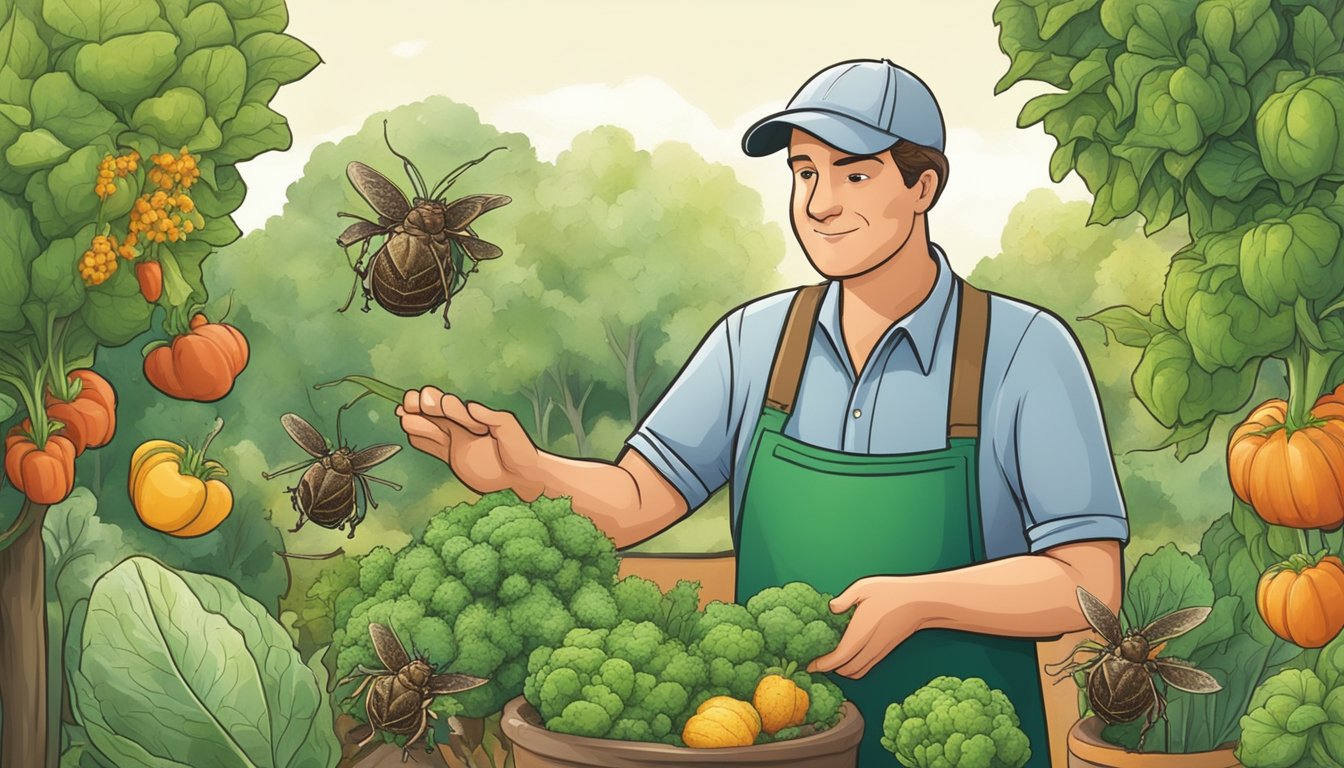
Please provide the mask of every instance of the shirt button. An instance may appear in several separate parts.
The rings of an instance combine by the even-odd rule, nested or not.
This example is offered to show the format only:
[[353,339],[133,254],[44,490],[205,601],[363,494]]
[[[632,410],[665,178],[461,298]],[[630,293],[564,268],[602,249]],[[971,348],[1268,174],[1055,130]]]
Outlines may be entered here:
[[856,420],[857,419],[861,417],[862,413],[860,409],[855,409],[853,412],[853,416]]

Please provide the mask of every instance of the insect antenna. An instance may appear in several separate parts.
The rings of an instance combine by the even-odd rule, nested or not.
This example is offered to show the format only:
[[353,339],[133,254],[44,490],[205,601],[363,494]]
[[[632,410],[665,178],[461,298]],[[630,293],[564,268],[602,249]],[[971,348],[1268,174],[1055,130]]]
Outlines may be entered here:
[[426,189],[424,180],[420,173],[413,163],[406,157],[398,152],[392,147],[388,133],[388,124],[386,120],[384,122],[384,129],[385,141],[392,154],[402,160],[418,198],[423,199],[428,199],[425,193]]
[[342,435],[341,422],[341,416],[344,411],[350,408],[371,392],[365,391],[357,396],[353,399],[339,408],[336,416],[337,442],[337,446],[346,446]]
[[471,167],[483,161],[496,151],[505,150],[509,148],[501,146],[490,150],[480,157],[475,160],[465,163],[452,171],[439,182],[430,193],[430,199],[438,199],[439,195],[446,193],[447,189],[454,183],[461,174]]

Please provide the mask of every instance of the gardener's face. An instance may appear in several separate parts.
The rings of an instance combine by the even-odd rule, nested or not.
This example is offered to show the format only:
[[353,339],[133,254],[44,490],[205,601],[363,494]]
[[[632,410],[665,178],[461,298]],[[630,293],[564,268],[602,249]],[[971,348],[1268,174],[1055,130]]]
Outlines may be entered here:
[[873,155],[851,155],[795,128],[789,148],[789,163],[793,176],[791,219],[795,234],[813,266],[827,278],[842,278],[861,274],[877,267],[902,248],[916,226],[916,218],[927,210],[935,192],[936,174],[927,171],[911,188],[907,186],[889,151]]

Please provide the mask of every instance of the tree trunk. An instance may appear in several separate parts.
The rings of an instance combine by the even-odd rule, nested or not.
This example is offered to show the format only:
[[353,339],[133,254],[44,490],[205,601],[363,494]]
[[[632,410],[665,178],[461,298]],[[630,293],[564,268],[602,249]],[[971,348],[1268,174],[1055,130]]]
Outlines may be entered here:
[[638,426],[639,421],[642,395],[648,379],[642,385],[638,380],[637,370],[642,327],[629,327],[626,342],[618,341],[618,337],[609,324],[606,327],[609,345],[624,370],[627,390],[628,407],[632,428]]
[[590,453],[584,421],[584,410],[587,400],[593,389],[594,384],[590,383],[582,396],[576,401],[574,392],[571,388],[570,375],[563,363],[551,369],[552,378],[563,399],[561,405],[576,439],[577,450],[580,458],[588,458]]
[[544,377],[539,377],[524,393],[532,407],[537,445],[544,450],[548,450],[550,446],[549,427],[550,416],[555,404],[554,399],[545,392]]
[[45,571],[42,524],[47,505],[35,505],[25,499],[26,509],[21,513],[33,516],[26,529],[0,553],[0,705],[4,722],[0,729],[0,766],[46,766],[47,738],[47,624],[45,590]]

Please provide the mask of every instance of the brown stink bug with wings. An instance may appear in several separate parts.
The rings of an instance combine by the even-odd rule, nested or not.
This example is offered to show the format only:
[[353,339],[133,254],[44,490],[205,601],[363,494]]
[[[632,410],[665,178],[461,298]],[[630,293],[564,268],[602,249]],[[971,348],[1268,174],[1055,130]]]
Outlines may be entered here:
[[429,709],[435,697],[470,690],[486,684],[487,679],[456,673],[438,673],[423,656],[412,658],[391,628],[377,623],[370,623],[369,630],[375,652],[385,669],[377,670],[362,666],[340,681],[341,686],[361,676],[365,677],[349,698],[356,698],[368,687],[365,705],[368,723],[374,730],[357,745],[366,745],[379,730],[408,737],[403,748],[403,763],[407,758],[411,745],[426,733],[429,718],[439,716]]
[[[1168,641],[1193,629],[1207,618],[1211,610],[1207,607],[1194,607],[1178,610],[1156,619],[1142,628],[1124,634],[1119,618],[1100,600],[1080,586],[1077,590],[1080,606],[1089,624],[1106,641],[1104,645],[1093,640],[1085,640],[1078,644],[1067,658],[1053,665],[1046,665],[1046,671],[1053,676],[1061,676],[1057,683],[1078,671],[1086,671],[1086,692],[1091,709],[1107,724],[1130,722],[1145,716],[1138,744],[1140,751],[1147,733],[1158,720],[1165,717],[1166,701],[1155,685],[1154,676],[1159,677],[1171,688],[1193,693],[1211,693],[1221,690],[1221,685],[1211,675],[1182,660],[1157,657]],[[1073,659],[1082,651],[1094,655],[1081,663]]]
[[[416,196],[408,202],[406,195],[384,175],[358,160],[348,164],[347,175],[352,185],[378,216],[377,222],[344,211],[337,215],[359,219],[336,239],[343,249],[360,243],[362,252],[351,266],[357,276],[346,304],[339,311],[345,311],[353,300],[355,287],[362,283],[366,312],[371,300],[398,316],[419,316],[443,305],[444,327],[450,327],[448,312],[452,297],[464,287],[468,274],[475,272],[479,261],[501,257],[502,249],[477,237],[471,225],[478,216],[512,202],[510,197],[502,194],[469,195],[448,204],[443,196],[460,175],[502,147],[491,150],[484,155],[453,170],[432,189],[428,189],[417,167],[391,147],[385,120],[384,131],[389,150],[403,162]],[[361,267],[372,237],[385,237],[366,267]]]

